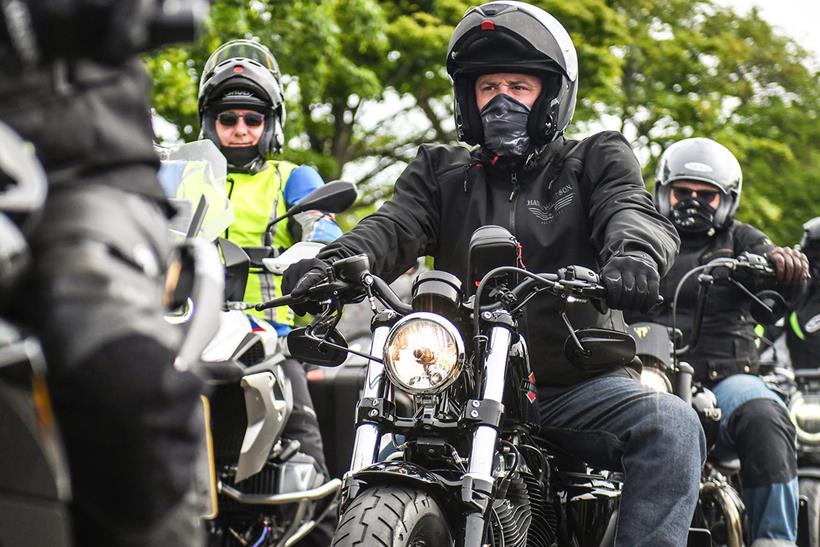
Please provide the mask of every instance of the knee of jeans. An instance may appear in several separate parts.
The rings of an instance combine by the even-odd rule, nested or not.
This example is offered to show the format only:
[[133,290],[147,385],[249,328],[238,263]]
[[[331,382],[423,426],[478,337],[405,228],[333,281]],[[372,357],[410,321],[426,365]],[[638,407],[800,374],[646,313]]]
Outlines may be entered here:
[[689,405],[677,397],[670,396],[664,398],[664,404],[659,406],[659,413],[661,417],[658,423],[661,430],[659,434],[662,442],[669,450],[673,450],[677,453],[684,451],[691,451],[698,456],[700,462],[704,463],[706,456],[706,443],[704,431],[696,411]]
[[760,486],[778,483],[786,483],[796,477],[795,429],[785,409],[775,401],[767,399],[754,399],[744,404],[735,411],[729,421],[729,431],[741,461],[741,476],[745,485]]

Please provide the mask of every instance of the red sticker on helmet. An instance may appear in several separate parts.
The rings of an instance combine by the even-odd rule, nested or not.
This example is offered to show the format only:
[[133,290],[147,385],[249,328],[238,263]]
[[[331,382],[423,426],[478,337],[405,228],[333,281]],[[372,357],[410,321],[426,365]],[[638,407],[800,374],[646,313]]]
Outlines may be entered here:
[[489,20],[483,20],[480,26],[481,30],[495,30],[495,27],[493,21]]
[[239,65],[233,68],[233,72],[237,73],[241,73],[245,70],[243,66]]

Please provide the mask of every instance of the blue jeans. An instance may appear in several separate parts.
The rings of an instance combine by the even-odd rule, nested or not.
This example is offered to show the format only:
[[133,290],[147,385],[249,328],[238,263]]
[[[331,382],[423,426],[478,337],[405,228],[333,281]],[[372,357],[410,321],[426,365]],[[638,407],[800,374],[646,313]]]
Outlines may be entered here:
[[553,397],[538,399],[543,434],[592,466],[622,472],[625,478],[615,545],[622,547],[680,547],[687,544],[688,531],[697,501],[702,466],[706,455],[704,434],[695,411],[677,397],[652,391],[631,378],[607,376],[587,381]]
[[794,430],[790,423],[785,405],[775,393],[771,391],[760,377],[738,373],[723,380],[713,389],[722,412],[717,442],[714,451],[714,457],[720,460],[740,458],[741,468],[742,495],[750,522],[752,539],[764,538],[775,539],[795,543],[797,534],[797,518],[799,498],[794,447]]

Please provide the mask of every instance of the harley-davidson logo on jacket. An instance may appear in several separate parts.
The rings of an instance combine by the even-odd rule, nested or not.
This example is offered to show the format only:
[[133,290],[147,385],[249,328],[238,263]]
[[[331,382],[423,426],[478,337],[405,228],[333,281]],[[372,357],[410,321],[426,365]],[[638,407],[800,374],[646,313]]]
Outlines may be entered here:
[[527,200],[527,209],[540,220],[542,224],[548,224],[555,220],[561,213],[564,208],[571,204],[575,195],[572,191],[571,185],[567,184],[556,191],[553,200],[545,205],[542,205],[538,199],[533,199]]

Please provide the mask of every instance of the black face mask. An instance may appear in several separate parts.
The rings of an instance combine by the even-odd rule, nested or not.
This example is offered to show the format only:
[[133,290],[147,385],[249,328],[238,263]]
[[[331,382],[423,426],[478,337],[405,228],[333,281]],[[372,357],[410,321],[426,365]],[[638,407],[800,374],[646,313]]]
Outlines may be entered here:
[[487,149],[501,157],[512,158],[524,157],[531,148],[531,140],[527,130],[527,123],[531,108],[505,94],[499,94],[489,101],[480,112],[484,133],[484,145]]
[[694,198],[688,198],[678,202],[672,209],[672,221],[680,232],[689,233],[705,233],[712,229],[716,210],[709,206],[702,203]]
[[246,168],[260,156],[257,145],[250,146],[238,147],[219,146],[221,152],[222,152],[230,166],[241,169]]

